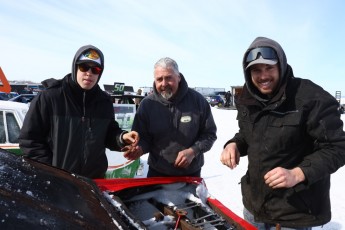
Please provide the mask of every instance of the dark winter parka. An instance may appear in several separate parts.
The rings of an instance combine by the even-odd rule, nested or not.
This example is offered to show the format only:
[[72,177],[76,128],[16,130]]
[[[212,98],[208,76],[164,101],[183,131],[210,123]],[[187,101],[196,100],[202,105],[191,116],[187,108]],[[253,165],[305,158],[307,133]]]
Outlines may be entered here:
[[[255,221],[275,224],[279,222],[282,226],[291,227],[305,227],[323,225],[331,220],[330,194],[330,175],[345,164],[345,134],[338,110],[338,103],[333,96],[311,81],[294,77],[292,69],[288,64],[283,50],[278,43],[272,40],[260,37],[253,42],[244,56],[243,65],[246,83],[240,96],[236,102],[238,113],[237,117],[240,129],[233,139],[228,142],[236,142],[241,156],[248,156],[248,171],[241,181],[243,200],[244,205],[255,217]],[[272,99],[264,96],[253,86],[249,70],[245,70],[246,64],[245,59],[249,51],[257,47],[271,47],[276,50],[279,59],[280,79],[279,86]],[[288,189],[271,189],[264,183],[264,175],[276,167],[291,169],[297,167],[301,168],[306,177],[306,181]]]
[[[89,45],[80,48],[75,55],[72,66],[72,73],[67,75],[61,80],[49,79],[41,83],[47,88],[37,95],[31,103],[29,110],[25,118],[19,139],[20,147],[26,157],[90,178],[102,178],[107,170],[108,164],[105,152],[106,147],[113,150],[120,150],[121,143],[120,136],[123,131],[119,127],[114,118],[114,114],[111,99],[105,92],[101,90],[97,83],[91,90],[83,90],[78,84],[76,78],[76,62],[81,54],[85,51],[92,48],[98,50],[97,48]],[[102,63],[102,70],[104,66],[104,59],[100,51]]]
[[[141,102],[133,124],[133,130],[137,131],[140,135],[139,145],[143,148],[144,153],[149,152],[148,164],[157,171],[167,175],[180,176],[192,174],[200,170],[204,163],[204,153],[211,149],[213,144],[217,138],[216,133],[217,129],[208,103],[202,95],[194,90],[189,88],[182,74],[180,74],[181,80],[179,84],[179,88],[173,100],[166,100],[158,93],[154,85],[154,93],[144,98]],[[179,152],[191,147],[197,155],[191,163],[187,169],[173,167]]]

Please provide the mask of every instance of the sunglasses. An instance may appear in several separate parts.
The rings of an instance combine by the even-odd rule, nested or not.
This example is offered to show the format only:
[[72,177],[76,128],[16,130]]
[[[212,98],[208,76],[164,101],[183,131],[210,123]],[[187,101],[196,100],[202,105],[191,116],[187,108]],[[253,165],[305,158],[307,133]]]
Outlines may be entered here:
[[256,48],[250,51],[247,56],[246,61],[248,63],[255,60],[259,57],[259,53],[264,59],[278,59],[276,54],[275,50],[269,47],[258,47],[260,48]]
[[102,70],[102,68],[100,67],[94,66],[90,66],[86,64],[79,64],[78,67],[81,72],[86,72],[90,69],[92,70],[90,71],[94,74],[100,74]]

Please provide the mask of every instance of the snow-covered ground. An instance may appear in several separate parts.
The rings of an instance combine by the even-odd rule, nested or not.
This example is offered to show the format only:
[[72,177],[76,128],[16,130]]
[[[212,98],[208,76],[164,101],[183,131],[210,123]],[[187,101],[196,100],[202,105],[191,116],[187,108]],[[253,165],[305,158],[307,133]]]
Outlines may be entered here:
[[[247,167],[247,158],[240,158],[240,163],[233,171],[220,163],[220,155],[222,151],[224,143],[234,135],[238,130],[237,119],[236,121],[237,110],[227,110],[212,108],[213,115],[218,129],[217,134],[218,138],[210,151],[205,154],[205,164],[202,170],[202,176],[205,181],[210,194],[221,202],[239,216],[243,217],[242,211],[243,209],[240,186],[240,178],[245,174]],[[336,230],[345,228],[345,196],[343,186],[345,175],[345,167],[341,167],[337,172],[332,175],[331,184],[332,219],[329,223],[323,226],[312,228],[316,230]],[[147,156],[147,154],[141,157],[141,160],[146,164]],[[147,172],[147,165],[144,166],[143,175],[144,177]],[[342,119],[345,120],[345,115],[342,115]]]

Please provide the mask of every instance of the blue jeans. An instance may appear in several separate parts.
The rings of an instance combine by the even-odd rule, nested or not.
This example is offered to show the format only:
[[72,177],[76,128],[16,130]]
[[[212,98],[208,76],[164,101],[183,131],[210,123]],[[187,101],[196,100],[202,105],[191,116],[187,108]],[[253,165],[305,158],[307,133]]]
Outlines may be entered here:
[[[250,223],[254,226],[259,230],[276,230],[276,226],[272,224],[268,224],[264,223],[255,222],[254,217],[246,208],[244,208],[243,213],[244,219],[248,222]],[[313,228],[309,227],[295,228],[282,227],[279,229],[284,230],[310,230]]]

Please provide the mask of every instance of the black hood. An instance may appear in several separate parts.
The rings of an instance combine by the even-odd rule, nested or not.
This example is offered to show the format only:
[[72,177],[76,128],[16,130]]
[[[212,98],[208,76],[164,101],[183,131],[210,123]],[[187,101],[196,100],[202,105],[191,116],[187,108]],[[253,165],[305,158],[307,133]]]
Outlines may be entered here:
[[279,83],[276,91],[273,96],[276,94],[279,89],[286,79],[287,72],[288,68],[287,59],[284,51],[280,45],[275,41],[271,39],[263,37],[257,37],[251,44],[247,50],[244,55],[242,64],[245,78],[246,86],[251,95],[255,98],[260,101],[265,102],[269,100],[264,95],[259,92],[253,84],[251,78],[249,68],[247,71],[246,68],[248,63],[246,63],[246,58],[249,52],[253,49],[260,47],[269,47],[273,48],[276,52],[278,57],[279,73]]
[[101,61],[101,66],[102,70],[100,74],[99,75],[97,83],[98,83],[102,75],[104,68],[104,56],[102,52],[96,47],[92,45],[86,45],[79,48],[74,57],[72,64],[72,68],[71,77],[74,82],[78,84],[77,81],[76,75],[77,71],[76,64],[77,61],[81,55],[83,53],[86,51],[91,49],[96,50],[100,57]]

